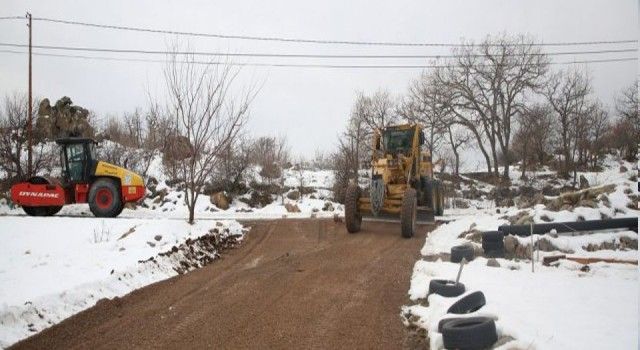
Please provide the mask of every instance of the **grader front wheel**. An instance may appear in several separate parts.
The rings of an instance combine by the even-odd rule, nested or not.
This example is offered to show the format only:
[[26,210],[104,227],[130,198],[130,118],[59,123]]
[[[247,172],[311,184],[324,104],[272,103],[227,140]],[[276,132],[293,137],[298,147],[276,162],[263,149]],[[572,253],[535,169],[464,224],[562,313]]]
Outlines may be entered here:
[[414,236],[415,232],[417,211],[417,194],[415,189],[411,188],[406,190],[402,203],[401,214],[401,231],[402,237],[406,238],[410,238]]
[[359,211],[358,205],[360,194],[360,188],[354,184],[350,184],[347,188],[345,199],[345,221],[348,233],[355,233],[360,231],[362,219],[361,213]]

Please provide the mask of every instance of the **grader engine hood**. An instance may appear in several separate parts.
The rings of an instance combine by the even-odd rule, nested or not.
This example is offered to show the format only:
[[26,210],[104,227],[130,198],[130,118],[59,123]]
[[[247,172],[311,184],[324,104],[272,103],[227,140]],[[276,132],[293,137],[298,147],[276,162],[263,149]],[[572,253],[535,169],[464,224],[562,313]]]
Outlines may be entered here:
[[98,177],[102,176],[116,178],[120,180],[122,196],[126,202],[130,202],[137,201],[143,197],[145,193],[144,179],[139,175],[123,168],[100,160],[97,164],[94,176]]

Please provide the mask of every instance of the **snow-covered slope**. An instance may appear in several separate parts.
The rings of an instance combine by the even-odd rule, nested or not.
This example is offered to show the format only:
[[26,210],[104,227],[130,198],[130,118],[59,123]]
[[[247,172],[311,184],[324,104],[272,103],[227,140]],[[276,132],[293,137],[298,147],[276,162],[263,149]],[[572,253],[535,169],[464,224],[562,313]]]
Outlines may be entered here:
[[100,299],[121,296],[133,290],[184,272],[185,263],[192,269],[214,259],[224,246],[212,244],[212,236],[217,236],[216,241],[231,245],[242,238],[244,232],[241,225],[235,221],[200,220],[193,225],[189,225],[183,220],[157,219],[108,219],[69,217],[23,217],[1,216],[0,221],[0,238],[2,242],[0,250],[0,347],[4,347],[35,333],[95,304]]
[[[460,265],[448,262],[448,254],[453,246],[469,242],[481,251],[481,247],[474,232],[495,230],[515,218],[532,217],[534,222],[565,221],[599,219],[603,217],[638,217],[640,210],[632,205],[631,197],[638,198],[637,183],[628,179],[638,171],[634,164],[624,163],[628,171],[621,171],[618,162],[612,162],[602,173],[582,173],[592,185],[614,185],[606,197],[589,207],[580,205],[562,210],[551,210],[541,203],[525,210],[512,207],[497,208],[499,212],[472,208],[457,214],[451,222],[442,225],[428,235],[421,253],[424,257],[415,264],[409,292],[412,303],[404,307],[401,315],[405,325],[425,329],[432,349],[443,349],[442,335],[437,331],[440,319],[454,317],[487,316],[495,319],[499,338],[498,349],[635,349],[638,345],[638,269],[637,265],[601,262],[584,265],[568,260],[560,260],[557,265],[543,266],[542,258],[549,255],[568,254],[574,257],[605,258],[638,261],[637,233],[629,231],[605,232],[580,235],[564,235],[551,233],[533,238],[537,247],[543,239],[548,242],[546,251],[535,251],[533,273],[531,260],[521,257],[491,259],[478,257],[464,266],[461,281],[467,287],[464,295],[480,290],[485,294],[488,304],[479,310],[467,315],[450,315],[446,310],[459,298],[447,298],[433,294],[427,296],[429,283],[433,279],[455,279]],[[531,238],[509,237],[512,243],[525,247],[531,246]],[[550,202],[555,197],[546,197]]]

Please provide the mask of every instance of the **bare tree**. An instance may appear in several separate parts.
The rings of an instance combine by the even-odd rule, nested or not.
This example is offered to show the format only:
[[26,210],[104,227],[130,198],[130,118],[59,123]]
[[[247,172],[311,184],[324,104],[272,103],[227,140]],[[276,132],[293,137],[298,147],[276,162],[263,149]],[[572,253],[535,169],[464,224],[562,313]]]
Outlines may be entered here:
[[302,202],[304,196],[305,176],[305,172],[307,168],[307,162],[303,156],[299,156],[296,161],[294,168],[293,168],[296,174],[296,177],[298,181],[298,189],[300,196],[300,202]]
[[395,103],[388,91],[382,90],[378,90],[370,97],[361,94],[357,97],[356,104],[354,108],[358,115],[371,131],[376,129],[380,129],[393,124],[397,121],[398,117],[395,113]]
[[565,176],[569,176],[569,171],[575,168],[575,161],[574,156],[579,134],[578,130],[582,119],[588,106],[587,98],[591,90],[590,80],[586,73],[576,69],[572,69],[564,71],[559,71],[551,77],[545,87],[544,94],[556,117],[561,151],[563,158],[563,164],[559,172]]
[[206,181],[220,164],[222,151],[232,143],[247,121],[250,103],[255,95],[254,91],[244,92],[240,98],[234,98],[232,88],[239,71],[228,64],[200,64],[192,54],[180,55],[177,47],[173,47],[164,71],[164,76],[169,98],[169,110],[175,118],[176,132],[187,140],[191,151],[176,161],[179,166],[178,171],[185,184],[184,189],[185,200],[189,213],[188,222],[193,224],[196,202]]
[[549,140],[549,123],[548,125],[550,110],[545,106],[540,104],[536,104],[523,110],[518,119],[518,127],[514,136],[513,147],[521,162],[521,179],[526,179],[526,172],[528,164],[538,159],[539,155],[536,150],[536,148],[545,146],[539,143]]
[[147,129],[143,118],[139,109],[135,109],[133,113],[125,113],[123,119],[126,132],[126,142],[121,144],[137,148],[141,148],[145,137],[145,130]]
[[510,160],[509,151],[514,117],[522,111],[527,94],[539,90],[542,85],[542,80],[548,69],[548,59],[535,44],[533,40],[525,36],[517,36],[511,37],[503,34],[495,37],[490,36],[478,45],[467,45],[454,49],[455,63],[437,75],[439,80],[448,88],[444,91],[450,93],[449,106],[463,125],[467,126],[474,135],[490,167],[490,163],[487,150],[482,146],[484,136],[489,143],[489,150],[493,159],[493,172],[498,176],[498,149],[506,156],[503,177],[508,180]]
[[450,119],[446,124],[445,128],[448,144],[449,147],[453,156],[452,168],[453,168],[454,175],[458,176],[460,168],[461,161],[460,160],[460,153],[461,149],[465,147],[470,141],[472,137],[468,130]]
[[606,152],[605,136],[610,129],[609,113],[600,102],[596,102],[590,110],[590,112],[588,119],[588,134],[587,136],[588,144],[587,148],[588,158],[584,161],[589,162],[590,167],[596,169],[603,158]]
[[420,77],[412,82],[407,95],[403,100],[398,108],[398,114],[409,121],[416,123],[421,124],[426,132],[426,136],[425,140],[431,154],[433,155],[441,143],[446,140],[447,123],[447,119],[451,111],[443,107],[446,105],[446,95],[441,88],[436,78],[431,73],[423,72]]
[[261,167],[260,175],[270,183],[281,178],[284,169],[290,161],[290,153],[288,143],[286,137],[282,136],[278,137],[264,136],[256,139],[253,144],[251,159],[253,163]]
[[626,151],[625,158],[630,161],[635,160],[638,152],[638,144],[640,141],[640,126],[639,105],[638,96],[639,82],[637,79],[634,83],[620,92],[616,100],[616,111],[620,119],[624,120],[626,124],[632,128],[629,130],[631,142],[625,147]]
[[251,163],[251,158],[253,150],[253,141],[244,136],[237,138],[222,151],[221,156],[221,163],[213,175],[212,181],[216,191],[224,190],[228,193],[233,194],[239,193],[243,187],[243,182],[250,167]]
[[[10,182],[23,179],[27,176],[27,160],[26,156],[27,138],[27,126],[28,100],[26,94],[15,93],[5,96],[2,110],[0,110],[0,171],[5,173]],[[52,162],[57,159],[48,150],[42,143],[33,146],[33,174],[37,174],[41,171],[46,169],[51,171]],[[33,112],[32,118],[35,120],[39,103],[38,99],[34,99],[32,108]]]
[[349,181],[358,179],[358,172],[366,157],[370,157],[371,144],[370,131],[359,114],[358,102],[356,103],[349,119],[346,130],[339,136],[337,151],[332,155],[333,161],[334,183],[333,189],[334,195],[334,199],[339,202],[343,203],[346,189]]

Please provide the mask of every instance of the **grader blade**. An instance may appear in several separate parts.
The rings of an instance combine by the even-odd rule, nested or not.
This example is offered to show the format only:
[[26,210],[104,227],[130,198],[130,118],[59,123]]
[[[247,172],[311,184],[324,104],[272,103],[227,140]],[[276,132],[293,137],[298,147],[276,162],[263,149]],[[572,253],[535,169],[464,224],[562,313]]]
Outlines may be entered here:
[[[396,213],[392,213],[382,212],[375,216],[370,212],[366,211],[361,212],[363,220],[368,221],[374,221],[395,222],[400,223],[400,216]],[[430,208],[426,207],[417,207],[416,219],[418,224],[431,224],[435,222],[433,212]]]

